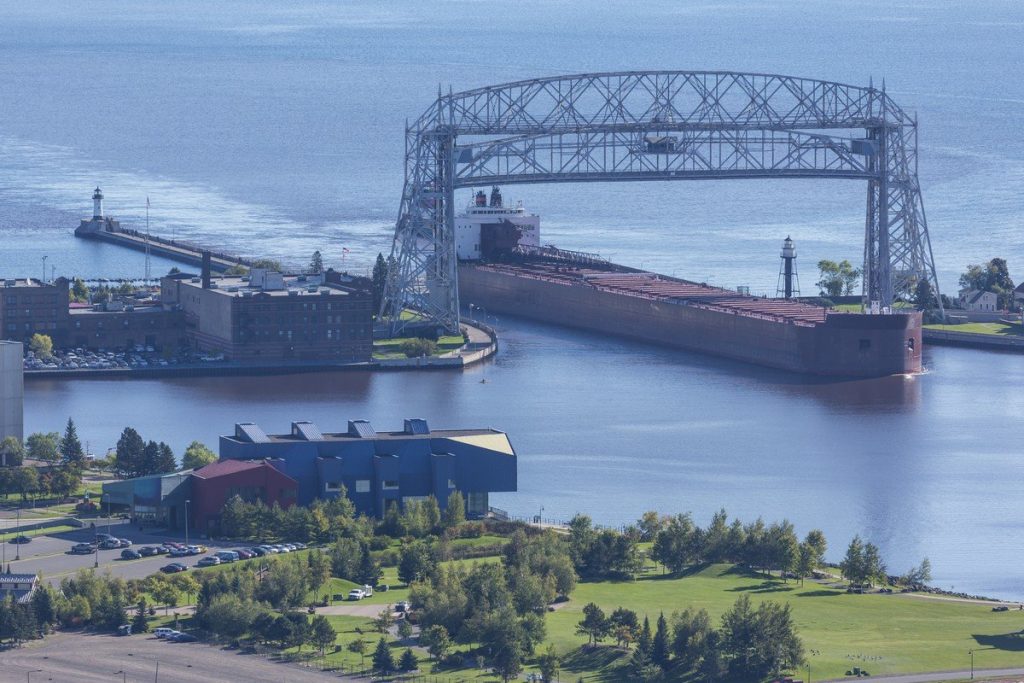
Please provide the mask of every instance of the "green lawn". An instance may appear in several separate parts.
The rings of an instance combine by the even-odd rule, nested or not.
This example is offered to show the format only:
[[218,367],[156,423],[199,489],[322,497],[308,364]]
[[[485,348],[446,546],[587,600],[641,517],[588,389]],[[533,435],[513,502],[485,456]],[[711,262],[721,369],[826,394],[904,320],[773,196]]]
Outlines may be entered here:
[[1015,336],[1021,334],[1021,328],[1020,324],[1008,324],[997,322],[990,323],[967,323],[955,325],[932,324],[923,326],[926,328],[954,332],[958,332],[995,335],[1011,335]]
[[[957,669],[969,666],[968,650],[974,649],[976,667],[1024,666],[1024,612],[993,613],[990,606],[938,601],[898,594],[855,595],[809,582],[805,586],[738,572],[725,565],[714,565],[686,578],[666,578],[652,573],[634,582],[581,583],[567,605],[548,615],[549,639],[560,653],[569,653],[572,681],[582,674],[588,679],[629,680],[623,667],[628,660],[609,645],[587,655],[577,652],[584,639],[574,634],[576,624],[582,617],[582,607],[593,600],[608,613],[620,605],[648,615],[653,623],[662,610],[668,615],[689,606],[708,609],[717,627],[722,614],[741,595],[748,594],[753,602],[769,599],[790,604],[812,668],[812,678],[841,677],[855,665],[877,674]],[[597,663],[612,667],[600,676],[594,667]]]
[[[385,359],[406,358],[405,354],[399,351],[401,344],[412,339],[411,337],[397,338],[375,340],[373,344],[373,355],[375,359]],[[441,355],[461,348],[464,344],[464,338],[460,335],[442,336],[437,340],[437,351],[435,355]]]
[[0,534],[0,541],[5,542],[14,537],[23,534],[31,538],[37,536],[61,533],[75,530],[77,527],[66,525],[57,525],[53,526],[21,532],[12,532]]

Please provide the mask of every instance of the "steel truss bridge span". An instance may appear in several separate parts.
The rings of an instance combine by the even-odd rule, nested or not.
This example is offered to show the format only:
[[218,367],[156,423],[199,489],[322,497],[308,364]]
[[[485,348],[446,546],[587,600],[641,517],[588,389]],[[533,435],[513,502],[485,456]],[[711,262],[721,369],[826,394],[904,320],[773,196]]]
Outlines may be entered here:
[[917,175],[917,123],[881,89],[777,75],[727,72],[652,71],[583,74],[528,80],[445,95],[441,93],[424,114],[406,127],[405,180],[392,251],[396,266],[390,274],[381,313],[396,335],[410,318],[401,314],[408,307],[447,330],[458,330],[459,310],[454,226],[454,189],[489,184],[750,178],[841,178],[867,181],[863,291],[865,300],[889,307],[897,295],[910,295],[921,281],[928,281],[938,301],[938,286]]

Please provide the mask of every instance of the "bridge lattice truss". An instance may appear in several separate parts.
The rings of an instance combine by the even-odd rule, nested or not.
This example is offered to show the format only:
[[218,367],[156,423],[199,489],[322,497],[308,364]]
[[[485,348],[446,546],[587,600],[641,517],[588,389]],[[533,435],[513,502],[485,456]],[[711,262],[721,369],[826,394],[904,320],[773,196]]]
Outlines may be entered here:
[[458,330],[459,310],[454,222],[454,189],[490,184],[750,178],[838,178],[867,180],[863,291],[865,299],[889,306],[896,296],[910,295],[921,280],[929,281],[938,300],[938,288],[917,175],[917,124],[882,90],[809,79],[752,73],[658,71],[586,74],[529,80],[439,96],[429,109],[406,129],[405,181],[392,252],[398,268],[392,268],[381,312],[397,335],[405,324],[401,312],[409,307],[448,330]]

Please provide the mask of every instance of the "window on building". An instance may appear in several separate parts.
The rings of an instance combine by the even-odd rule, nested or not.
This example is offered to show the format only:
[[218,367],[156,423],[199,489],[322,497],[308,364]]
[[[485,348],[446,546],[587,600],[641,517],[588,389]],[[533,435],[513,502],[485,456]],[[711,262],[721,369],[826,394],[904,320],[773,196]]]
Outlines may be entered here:
[[357,480],[356,482],[355,491],[358,493],[366,493],[370,492],[370,480]]
[[384,480],[382,483],[382,490],[396,490],[399,488],[399,484],[398,480]]
[[326,481],[325,484],[325,491],[331,491],[336,492],[341,490],[342,486],[342,482],[338,481]]
[[455,481],[452,479],[448,479],[448,488],[451,489],[455,489],[456,487]]

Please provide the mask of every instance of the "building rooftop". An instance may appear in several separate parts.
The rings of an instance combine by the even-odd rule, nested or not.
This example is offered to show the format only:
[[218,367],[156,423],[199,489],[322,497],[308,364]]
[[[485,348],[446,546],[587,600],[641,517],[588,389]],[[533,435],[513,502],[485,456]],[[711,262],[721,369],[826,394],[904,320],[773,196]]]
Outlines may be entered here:
[[[347,288],[331,283],[326,283],[322,276],[306,275],[283,275],[279,273],[266,273],[261,276],[255,268],[251,276],[226,276],[212,277],[210,290],[224,296],[233,297],[287,297],[348,296],[351,292]],[[202,280],[199,276],[180,280],[181,285],[202,289]]]
[[372,440],[446,439],[514,455],[506,433],[493,429],[430,430],[426,420],[414,418],[406,420],[402,431],[381,432],[374,430],[370,423],[364,420],[349,421],[348,428],[345,432],[324,432],[311,422],[305,421],[292,423],[292,431],[287,434],[268,435],[260,426],[253,423],[236,423],[234,435],[222,437],[238,442],[254,443],[339,442],[347,441]]
[[51,283],[43,283],[37,279],[29,278],[7,278],[0,281],[0,282],[4,288],[17,287],[49,287],[54,285]]
[[624,295],[704,308],[739,315],[809,326],[824,323],[826,316],[825,308],[790,299],[765,298],[741,295],[734,291],[648,272],[628,270],[609,265],[606,269],[597,264],[582,266],[544,262],[527,262],[518,264],[481,264],[478,268],[511,274],[520,277],[533,278],[569,285],[586,285],[597,289]]
[[31,583],[37,580],[37,575],[33,573],[0,573],[0,585],[4,584],[25,583]]
[[193,476],[203,479],[209,479],[248,470],[255,469],[269,465],[263,460],[220,460],[193,471]]

